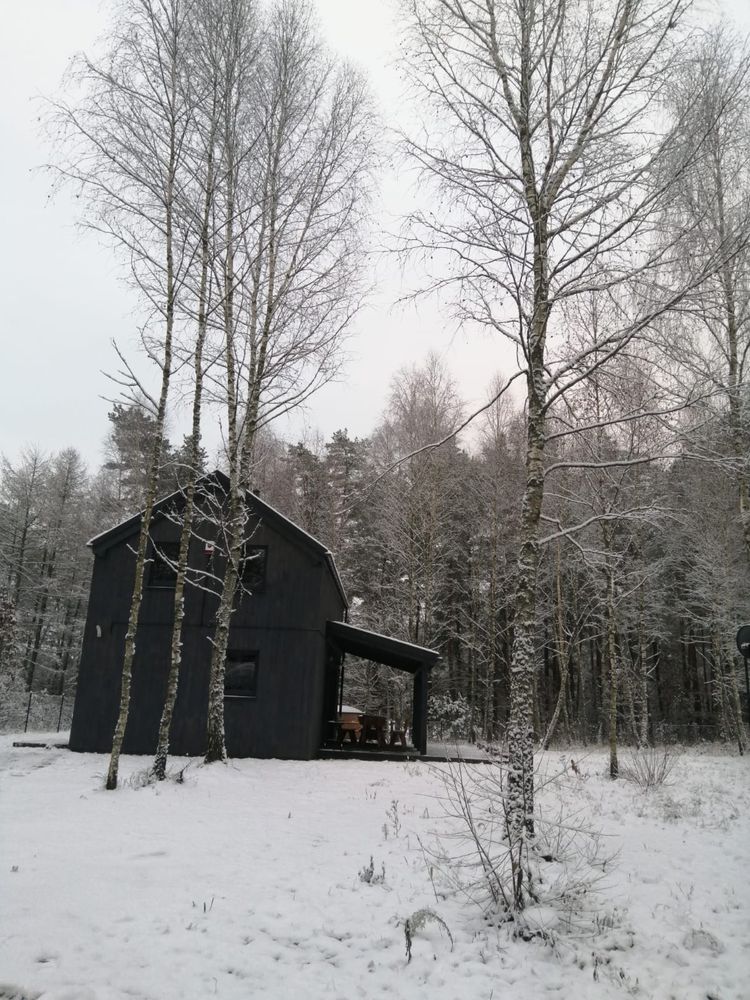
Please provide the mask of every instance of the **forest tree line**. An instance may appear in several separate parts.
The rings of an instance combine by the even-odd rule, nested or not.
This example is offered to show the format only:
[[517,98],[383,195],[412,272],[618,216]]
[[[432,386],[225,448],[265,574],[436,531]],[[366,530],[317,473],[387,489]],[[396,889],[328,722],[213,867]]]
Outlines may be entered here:
[[[534,747],[558,739],[610,739],[610,776],[618,777],[617,734],[641,743],[665,734],[745,742],[733,632],[743,617],[750,549],[747,363],[750,324],[750,54],[731,25],[696,21],[690,0],[485,0],[404,0],[401,69],[417,127],[404,126],[399,149],[420,180],[393,246],[407,264],[415,296],[438,294],[457,322],[485,332],[491,374],[496,340],[511,346],[517,365],[501,373],[481,411],[465,412],[449,374],[434,358],[396,376],[382,422],[365,441],[339,433],[327,442],[290,445],[273,438],[274,422],[340,374],[343,345],[372,280],[373,196],[388,147],[366,78],[323,44],[312,7],[303,0],[119,0],[100,57],[75,60],[71,88],[49,106],[58,152],[55,175],[82,195],[83,221],[113,246],[147,315],[139,335],[153,373],[146,379],[118,347],[121,420],[145,421],[152,432],[143,462],[112,462],[112,495],[143,508],[124,652],[121,699],[106,787],[114,789],[127,715],[152,511],[174,468],[188,470],[175,590],[170,669],[154,770],[163,779],[179,672],[186,565],[206,420],[221,421],[229,486],[224,546],[227,555],[211,647],[206,762],[224,759],[224,663],[247,531],[245,490],[255,489],[335,551],[353,604],[351,620],[440,650],[431,697],[436,726],[473,738],[507,738],[509,837],[534,834]],[[52,606],[62,621],[75,611],[51,599],[62,491],[52,488],[48,515],[36,517],[21,488],[9,505],[8,610],[27,686],[41,675],[42,622]],[[167,442],[167,414],[176,393],[189,402],[191,425],[176,465]],[[389,710],[399,687],[363,673],[358,697]]]
[[[742,666],[733,638],[746,610],[749,575],[736,496],[727,417],[720,410],[688,425],[676,455],[661,460],[642,420],[623,437],[608,429],[594,444],[585,433],[566,436],[553,453],[559,463],[603,454],[626,465],[563,469],[547,507],[548,524],[563,524],[573,509],[580,522],[605,510],[612,516],[567,536],[564,531],[544,545],[539,582],[534,714],[535,735],[546,745],[607,740],[611,721],[610,656],[615,656],[617,729],[623,742],[642,745],[661,740],[738,740],[745,697]],[[382,420],[368,438],[353,438],[344,430],[291,444],[267,432],[260,437],[253,467],[253,490],[333,550],[351,605],[352,623],[438,650],[442,657],[431,679],[430,724],[434,737],[501,741],[508,716],[518,513],[524,478],[522,411],[506,402],[491,405],[470,439],[454,438],[411,458],[407,457],[450,434],[464,410],[450,372],[433,356],[421,366],[404,369],[394,378]],[[72,448],[50,457],[30,449],[15,463],[3,459],[1,486],[3,613],[0,651],[4,691],[24,697],[29,691],[73,694],[92,564],[87,539],[143,508],[155,422],[143,408],[117,405],[111,412],[105,464],[92,476]],[[348,669],[346,697],[366,710],[406,715],[410,691],[399,672],[362,665]],[[187,440],[178,449],[164,443],[159,494],[183,487],[190,472]],[[600,388],[610,407],[617,391],[634,392],[633,371],[623,382]],[[198,473],[208,470],[204,455]]]

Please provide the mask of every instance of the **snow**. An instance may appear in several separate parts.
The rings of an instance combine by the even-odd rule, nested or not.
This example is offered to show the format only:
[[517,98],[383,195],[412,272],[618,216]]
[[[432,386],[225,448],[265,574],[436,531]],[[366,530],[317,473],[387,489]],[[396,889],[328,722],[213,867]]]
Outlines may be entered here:
[[[438,874],[428,872],[420,846],[447,828],[439,803],[442,767],[410,762],[241,760],[209,767],[191,761],[182,784],[138,785],[147,759],[122,757],[123,786],[115,793],[102,790],[106,758],[57,748],[19,749],[4,735],[0,744],[0,998],[26,1000],[169,1000],[210,997],[327,1000],[376,997],[489,1000],[585,999],[633,996],[658,1000],[746,1000],[750,994],[748,760],[712,752],[684,752],[669,786],[644,792],[626,781],[609,782],[604,753],[573,752],[582,775],[571,772],[542,792],[550,811],[566,801],[605,835],[607,853],[618,855],[603,881],[593,933],[565,931],[552,907],[529,915],[551,929],[550,941],[512,939],[507,925],[492,923],[463,898],[447,895]],[[455,945],[437,919],[421,921],[406,964],[404,921],[423,908],[437,915],[449,930]],[[561,766],[562,755],[551,751],[541,763],[550,772]],[[372,858],[375,877],[368,883],[359,877]]]

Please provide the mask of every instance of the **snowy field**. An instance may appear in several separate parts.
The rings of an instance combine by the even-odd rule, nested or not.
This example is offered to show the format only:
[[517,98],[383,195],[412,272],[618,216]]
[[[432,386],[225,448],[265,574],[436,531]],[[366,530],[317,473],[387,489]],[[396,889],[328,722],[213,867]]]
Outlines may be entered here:
[[[669,786],[644,792],[630,783],[605,779],[605,754],[573,752],[581,775],[567,768],[564,777],[542,793],[549,810],[560,800],[602,833],[606,853],[619,857],[605,868],[593,922],[572,930],[549,913],[546,939],[513,940],[506,925],[495,925],[463,898],[448,894],[438,872],[428,870],[419,846],[451,826],[440,814],[440,769],[421,764],[348,761],[291,762],[246,760],[207,768],[192,762],[183,782],[138,788],[136,780],[112,794],[101,790],[105,758],[57,749],[12,749],[12,736],[0,738],[0,998],[63,1000],[153,1000],[235,998],[350,1000],[380,997],[440,1000],[582,1000],[625,996],[681,1000],[747,1000],[750,996],[750,760],[711,752],[686,752],[680,757]],[[435,920],[415,934],[410,964],[406,963],[403,921],[425,906],[444,919],[455,944]],[[144,759],[123,758],[124,778],[144,767]],[[541,764],[548,773],[559,768],[563,755],[550,752]],[[359,876],[374,861],[370,884]]]

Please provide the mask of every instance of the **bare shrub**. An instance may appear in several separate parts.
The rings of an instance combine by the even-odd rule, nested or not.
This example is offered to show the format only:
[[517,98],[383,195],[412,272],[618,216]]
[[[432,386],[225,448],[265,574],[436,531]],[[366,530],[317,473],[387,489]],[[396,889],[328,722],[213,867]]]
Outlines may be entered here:
[[634,749],[620,769],[621,776],[646,791],[652,788],[669,784],[669,778],[677,762],[678,756],[675,748],[665,745],[661,747],[646,747]]
[[[444,790],[440,800],[443,810],[443,826],[430,846],[420,843],[428,866],[454,892],[459,893],[498,921],[512,923],[517,937],[553,939],[556,929],[584,928],[590,904],[613,857],[604,855],[600,832],[588,828],[578,815],[561,805],[554,814],[546,815],[542,805],[544,797],[538,795],[534,813],[534,834],[512,823],[508,800],[508,769],[499,761],[490,765],[471,765],[458,760],[440,772]],[[562,772],[545,778],[536,773],[535,783],[539,791],[558,783],[573,781]]]
[[123,787],[138,789],[148,787],[156,784],[160,780],[172,781],[177,784],[185,784],[185,774],[190,765],[190,761],[180,768],[169,769],[161,780],[152,766],[138,769],[133,772],[125,779],[122,782]]

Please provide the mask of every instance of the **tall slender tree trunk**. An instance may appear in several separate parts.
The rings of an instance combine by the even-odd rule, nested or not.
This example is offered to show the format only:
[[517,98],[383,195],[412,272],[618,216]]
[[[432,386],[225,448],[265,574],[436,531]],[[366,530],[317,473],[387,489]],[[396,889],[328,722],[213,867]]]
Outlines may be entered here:
[[556,603],[555,626],[556,652],[560,670],[560,685],[554,710],[541,745],[542,750],[548,749],[554,735],[561,713],[565,709],[568,687],[569,652],[564,630],[564,613],[562,601],[561,574],[561,563],[560,546],[558,541],[556,557],[555,592]]
[[[514,630],[511,669],[510,718],[508,730],[509,756],[508,787],[508,809],[511,831],[517,835],[524,829],[531,837],[534,833],[534,692],[533,688],[536,653],[536,591],[539,560],[539,534],[544,488],[545,408],[545,345],[549,306],[548,300],[546,216],[535,194],[530,194],[535,220],[534,273],[534,313],[531,320],[527,378],[528,407],[526,453],[526,482],[522,505],[520,545],[514,606]],[[531,156],[527,136],[524,141],[524,161]],[[529,177],[533,177],[533,167],[528,166]],[[529,185],[533,192],[533,179]]]
[[539,558],[538,529],[541,513],[543,489],[544,417],[536,397],[530,391],[528,425],[527,481],[522,510],[521,547],[518,561],[510,690],[510,719],[508,729],[509,763],[508,780],[508,806],[511,829],[516,836],[524,829],[531,836],[534,832],[534,677],[536,654],[536,587]]
[[136,649],[136,635],[143,593],[144,575],[150,529],[154,505],[156,501],[163,443],[167,403],[171,373],[176,297],[176,287],[174,257],[174,205],[177,156],[177,132],[175,116],[177,97],[177,68],[175,64],[178,25],[175,20],[172,27],[174,48],[172,52],[170,87],[171,113],[169,147],[165,193],[165,244],[166,294],[164,346],[161,368],[162,376],[154,428],[154,440],[150,459],[149,476],[144,510],[142,514],[136,558],[133,590],[125,638],[119,711],[113,736],[112,748],[106,782],[106,790],[113,790],[117,787],[119,764],[129,713],[133,665]]
[[191,466],[185,496],[174,600],[174,617],[171,641],[170,666],[153,767],[154,777],[164,781],[169,750],[170,730],[178,691],[182,646],[182,630],[185,613],[185,586],[189,563],[189,554],[193,531],[196,483],[201,445],[201,419],[203,380],[203,354],[208,322],[209,225],[213,200],[214,175],[212,134],[209,139],[204,203],[201,230],[201,267],[199,293],[197,333],[194,352],[195,382],[192,411],[191,438]]
[[617,721],[618,697],[617,633],[615,613],[615,580],[614,567],[610,564],[607,571],[607,599],[606,603],[607,625],[607,650],[609,685],[609,770],[610,778],[615,779],[619,776]]
[[734,718],[735,720],[735,732],[739,755],[743,756],[745,752],[746,742],[744,725],[736,671],[731,657],[727,656],[725,661],[727,670],[727,679]]
[[639,727],[636,720],[635,699],[633,691],[632,662],[622,672],[622,686],[629,723],[631,740],[637,745],[640,745],[639,740]]
[[227,559],[219,604],[216,614],[210,668],[208,698],[206,763],[226,760],[224,721],[224,663],[227,649],[230,623],[238,581],[238,562],[244,525],[244,498],[241,492],[241,461],[237,422],[239,405],[234,357],[235,346],[234,331],[234,296],[235,282],[234,253],[235,173],[233,136],[228,135],[226,144],[230,157],[227,167],[227,220],[225,229],[226,257],[224,268],[224,324],[226,369],[227,431],[229,459],[229,490],[225,545]]
[[648,708],[648,672],[646,650],[646,643],[643,616],[644,604],[644,590],[642,585],[640,589],[639,606],[638,635],[638,676],[639,696],[638,741],[640,747],[648,746],[649,713]]

